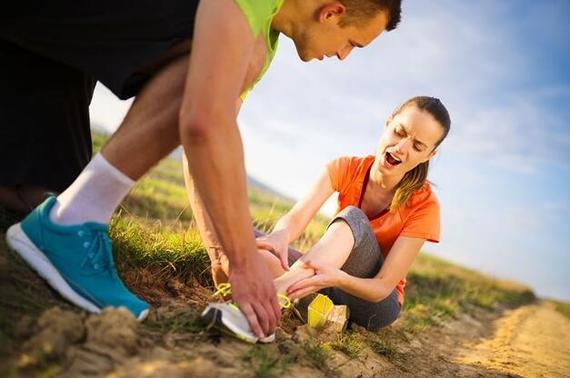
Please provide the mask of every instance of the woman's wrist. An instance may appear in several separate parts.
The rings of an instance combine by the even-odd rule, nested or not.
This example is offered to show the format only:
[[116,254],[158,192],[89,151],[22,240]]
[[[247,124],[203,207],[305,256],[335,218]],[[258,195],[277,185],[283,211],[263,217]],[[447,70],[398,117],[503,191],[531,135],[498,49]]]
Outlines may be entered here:
[[333,286],[338,288],[343,289],[346,287],[352,276],[345,272],[340,269],[338,269],[335,275],[334,284]]

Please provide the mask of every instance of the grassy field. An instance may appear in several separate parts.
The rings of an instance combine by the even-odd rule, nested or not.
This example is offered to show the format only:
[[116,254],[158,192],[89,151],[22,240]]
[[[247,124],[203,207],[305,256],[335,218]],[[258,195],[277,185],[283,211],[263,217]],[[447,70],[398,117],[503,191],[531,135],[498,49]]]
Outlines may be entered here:
[[[113,218],[110,228],[118,269],[129,286],[139,295],[159,307],[166,303],[165,298],[184,297],[191,309],[169,317],[149,319],[141,325],[147,332],[184,332],[205,337],[203,328],[196,322],[200,308],[209,300],[213,289],[209,273],[208,258],[195,228],[184,189],[180,162],[175,159],[166,159],[140,181]],[[335,339],[324,341],[308,339],[291,344],[279,342],[269,347],[251,346],[241,357],[242,363],[258,376],[278,375],[301,361],[326,373],[327,366],[324,362],[332,352],[340,352],[350,358],[357,358],[365,349],[394,362],[403,357],[399,345],[414,336],[461,314],[480,309],[493,311],[499,308],[513,307],[532,302],[535,298],[531,290],[520,285],[491,278],[421,253],[409,274],[404,311],[397,326],[375,333],[358,330],[346,332]],[[0,366],[13,366],[17,348],[26,334],[25,327],[46,309],[56,305],[64,309],[75,311],[72,307],[61,300],[16,257],[7,251],[3,235],[0,239],[0,359],[4,361]],[[255,223],[261,230],[269,230],[276,220],[293,205],[253,187],[249,191],[251,213]],[[327,219],[316,217],[295,247],[305,251],[324,231]],[[302,324],[291,317],[285,317],[283,328],[287,332]],[[99,147],[105,138],[95,134],[95,148]],[[40,364],[41,371],[48,372],[53,365]]]

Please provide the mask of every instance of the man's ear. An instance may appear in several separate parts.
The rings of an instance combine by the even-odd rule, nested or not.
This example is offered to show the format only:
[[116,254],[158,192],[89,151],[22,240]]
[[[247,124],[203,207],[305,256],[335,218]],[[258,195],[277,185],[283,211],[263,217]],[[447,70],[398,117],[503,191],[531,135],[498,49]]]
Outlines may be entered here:
[[339,1],[327,4],[321,6],[318,13],[318,22],[325,22],[333,20],[338,18],[342,16],[346,13],[346,7],[341,3]]

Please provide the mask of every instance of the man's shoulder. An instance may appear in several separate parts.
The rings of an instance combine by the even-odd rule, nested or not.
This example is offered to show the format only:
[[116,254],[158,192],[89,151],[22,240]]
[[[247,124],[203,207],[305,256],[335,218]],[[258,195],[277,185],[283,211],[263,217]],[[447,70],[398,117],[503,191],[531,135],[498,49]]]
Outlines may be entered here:
[[254,0],[234,0],[243,12],[253,32],[254,36],[256,36],[260,33],[281,7],[283,0],[268,0],[264,1]]

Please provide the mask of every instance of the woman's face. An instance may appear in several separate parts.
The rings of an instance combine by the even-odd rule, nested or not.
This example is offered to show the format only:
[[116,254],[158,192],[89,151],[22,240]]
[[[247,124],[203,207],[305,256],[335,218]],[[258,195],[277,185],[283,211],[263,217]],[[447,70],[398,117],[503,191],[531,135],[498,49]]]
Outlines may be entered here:
[[435,155],[435,146],[443,134],[443,128],[435,119],[431,114],[426,111],[418,109],[414,104],[410,104],[403,109],[396,115],[388,119],[378,147],[376,158],[378,168],[384,175],[403,175],[414,168],[421,163],[425,162]]

